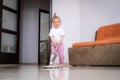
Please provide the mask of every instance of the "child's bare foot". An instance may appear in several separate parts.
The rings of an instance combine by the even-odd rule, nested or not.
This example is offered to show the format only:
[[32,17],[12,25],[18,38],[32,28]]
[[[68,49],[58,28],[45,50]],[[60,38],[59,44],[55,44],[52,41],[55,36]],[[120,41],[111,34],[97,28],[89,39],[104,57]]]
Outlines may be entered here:
[[60,64],[60,67],[64,67],[64,65],[62,64]]
[[52,63],[49,64],[52,66],[54,66],[56,64],[52,62]]

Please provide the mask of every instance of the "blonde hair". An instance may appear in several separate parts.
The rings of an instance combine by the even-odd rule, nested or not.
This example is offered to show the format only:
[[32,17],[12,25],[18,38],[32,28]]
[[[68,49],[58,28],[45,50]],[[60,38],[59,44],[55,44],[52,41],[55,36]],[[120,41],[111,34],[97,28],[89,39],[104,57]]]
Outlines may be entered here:
[[60,17],[56,15],[56,14],[55,12],[52,18],[52,23],[55,19],[59,19],[60,21],[61,23],[61,21]]

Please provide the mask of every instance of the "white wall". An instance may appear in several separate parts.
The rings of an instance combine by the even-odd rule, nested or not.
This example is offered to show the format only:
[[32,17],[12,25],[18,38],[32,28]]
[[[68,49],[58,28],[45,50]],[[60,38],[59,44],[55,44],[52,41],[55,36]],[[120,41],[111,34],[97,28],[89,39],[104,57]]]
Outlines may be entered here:
[[21,47],[21,61],[19,62],[24,63],[38,63],[38,32],[39,22],[38,24],[39,20],[38,22],[39,18],[39,7],[40,9],[49,10],[49,3],[47,3],[47,0],[23,0],[22,9],[23,7],[22,13],[23,11],[22,16],[22,23],[21,27],[22,25],[21,32],[22,33],[21,36],[22,39],[21,44],[22,42]]
[[66,36],[64,40],[64,45],[65,59],[65,63],[68,63],[68,48],[72,46],[70,45],[74,42],[76,42],[80,41],[80,15],[79,2],[80,4],[79,0],[53,0],[53,13],[56,12],[58,16],[60,16],[62,21],[62,25],[61,25],[63,28],[66,34]]
[[80,0],[80,35],[81,33],[80,37],[80,41],[93,41],[95,38],[95,32],[98,28],[99,27],[103,25],[111,24],[116,23],[120,23],[120,5],[119,7],[120,0]]

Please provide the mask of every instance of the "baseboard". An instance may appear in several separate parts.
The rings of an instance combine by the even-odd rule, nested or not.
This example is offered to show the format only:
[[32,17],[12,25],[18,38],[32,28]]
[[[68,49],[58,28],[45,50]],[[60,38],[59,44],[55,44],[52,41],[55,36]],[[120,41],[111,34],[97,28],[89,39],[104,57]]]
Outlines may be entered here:
[[[64,63],[64,66],[69,67],[70,66],[69,63]],[[59,65],[59,63],[55,63],[55,65]]]
[[0,67],[10,67],[15,66],[19,66],[21,64],[0,64]]
[[38,63],[19,63],[22,65],[38,65]]

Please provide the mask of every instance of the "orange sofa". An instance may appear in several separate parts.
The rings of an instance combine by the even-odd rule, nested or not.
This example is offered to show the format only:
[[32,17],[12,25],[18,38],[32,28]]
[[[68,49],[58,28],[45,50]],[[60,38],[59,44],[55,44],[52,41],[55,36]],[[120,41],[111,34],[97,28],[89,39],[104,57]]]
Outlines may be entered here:
[[116,24],[112,24],[112,25],[101,26],[96,32],[96,36],[95,41],[87,42],[81,42],[73,43],[71,48],[68,49],[69,57],[69,61],[70,65],[120,65],[120,23]]

